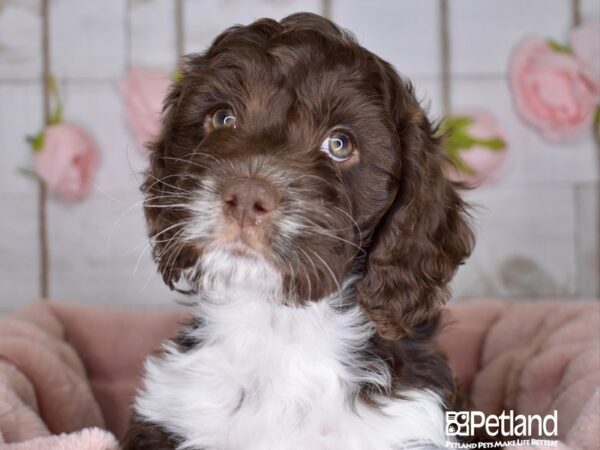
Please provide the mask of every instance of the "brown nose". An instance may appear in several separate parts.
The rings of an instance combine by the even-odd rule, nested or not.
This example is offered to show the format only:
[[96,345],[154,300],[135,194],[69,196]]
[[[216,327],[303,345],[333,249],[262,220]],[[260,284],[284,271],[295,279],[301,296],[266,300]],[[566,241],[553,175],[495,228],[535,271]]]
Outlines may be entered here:
[[264,181],[252,178],[237,178],[229,181],[225,184],[222,192],[223,210],[226,216],[236,222],[241,226],[256,226],[261,224],[262,219],[277,207],[278,203],[278,195],[274,188],[268,183]]

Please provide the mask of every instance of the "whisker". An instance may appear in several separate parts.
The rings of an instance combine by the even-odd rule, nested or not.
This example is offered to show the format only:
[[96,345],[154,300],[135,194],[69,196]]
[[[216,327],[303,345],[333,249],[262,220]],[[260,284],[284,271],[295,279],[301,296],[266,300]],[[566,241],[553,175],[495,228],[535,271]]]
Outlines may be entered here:
[[[185,240],[182,240],[176,252],[173,252],[171,256],[169,258],[166,265],[169,269],[169,277],[170,277],[173,271],[173,269],[179,255],[187,243]],[[171,262],[172,259],[172,264]]]
[[[165,182],[163,179],[156,178],[155,176],[148,172],[147,175],[149,177],[155,180],[156,180],[157,183],[160,183],[177,190],[182,191],[186,193],[188,193],[190,192],[184,189]],[[151,186],[152,186],[155,184],[153,183]],[[162,177],[165,178],[167,177]]]
[[130,147],[128,143],[125,147],[125,154],[127,163],[131,174],[132,174],[136,181],[138,186],[142,184],[142,183],[138,177],[138,174],[134,171],[129,155],[129,149]]
[[184,162],[190,165],[199,167],[209,171],[215,172],[215,168],[198,163],[198,162],[180,158],[171,157],[167,157],[165,156],[160,159],[169,160]]
[[149,237],[149,241],[150,240],[152,244],[156,238],[174,228],[178,227],[182,227],[191,223],[190,221],[182,221],[174,224]]
[[141,251],[139,256],[136,262],[136,264],[134,268],[133,275],[135,276],[139,267],[141,261],[146,252],[146,251],[150,249],[150,245],[149,244],[145,246],[144,247],[142,251]]
[[363,236],[364,234],[356,220],[347,212],[337,206],[334,206],[334,208],[346,215],[351,221],[355,227],[357,231],[359,239],[359,245],[362,249],[363,240]]
[[145,208],[154,208],[158,209],[163,208],[176,208],[191,209],[191,208],[189,204],[182,203],[178,204],[166,204],[154,205],[146,203],[145,202],[144,207]]
[[293,267],[290,261],[288,261],[288,265],[290,273],[290,285],[294,286],[296,277],[295,275],[295,271],[293,269]]
[[[308,261],[312,266],[315,277],[318,277],[318,272],[316,266],[313,261],[307,253],[301,248],[298,249],[304,254],[304,255]],[[312,294],[312,288],[310,280],[310,275],[308,271],[309,270],[305,270],[307,281],[309,285],[309,299],[311,298]]]
[[[181,156],[181,158],[185,158],[188,156],[196,155],[200,155],[208,157],[213,159],[216,162],[220,164],[221,160],[215,156],[205,152],[197,151],[199,150],[195,150],[193,151],[188,153]],[[183,160],[185,161],[189,161],[191,160],[185,159]]]
[[133,248],[129,250],[127,250],[124,254],[123,252],[123,256],[127,256],[133,253],[134,253],[144,247],[150,247],[151,243],[149,239],[146,239],[137,245]]
[[334,206],[335,210],[336,209],[348,217],[356,228],[360,236],[364,235],[363,234],[362,230],[360,229],[359,225],[353,217],[347,212],[337,206]]
[[[141,200],[131,205],[122,212],[117,218],[111,227],[105,248],[106,255],[108,255],[114,232],[120,221],[131,211],[137,207],[146,206],[146,203],[151,201],[163,199],[168,199],[172,197],[177,198],[188,198],[179,194],[172,194],[170,195],[164,195],[148,197]],[[148,207],[156,208],[160,207],[148,203]]]
[[169,238],[164,241],[168,242],[168,244],[163,247],[165,248],[160,249],[160,253],[159,257],[170,252],[171,248],[172,247],[178,243],[177,236],[181,233],[186,229],[182,226],[181,229],[176,232]]
[[355,254],[361,253],[362,255],[366,255],[366,251],[360,247],[356,244],[350,241],[332,234],[327,234],[324,230],[320,230],[315,228],[310,228],[306,230],[310,233],[321,236],[330,238],[341,242],[356,248],[357,250]]
[[149,284],[149,283],[154,275],[154,273],[151,273],[147,278],[143,286],[140,291],[140,295],[144,293],[145,290]]
[[[169,268],[169,276],[172,272],[172,265],[174,265],[176,260],[180,253],[183,248],[187,243],[185,239],[179,239],[180,235],[186,228],[182,228],[170,238],[170,242],[161,252],[161,258],[162,260],[162,255],[170,253],[165,265],[166,268]],[[177,244],[180,244],[178,248],[177,252],[175,252],[175,248],[177,248]],[[171,264],[171,259],[173,261]]]
[[[179,222],[159,232],[140,243],[130,250],[123,254],[128,255],[136,251],[145,246],[151,247],[157,244],[162,243],[169,242],[173,237],[167,239],[159,240],[155,239],[164,233],[177,226],[183,225],[187,225],[191,223],[190,221],[182,221],[184,222]],[[183,232],[183,229],[179,230]]]
[[295,179],[313,179],[330,187],[335,190],[339,188],[330,181],[319,176],[305,173],[306,174],[294,174],[293,177]]
[[350,226],[336,228],[327,226],[326,224],[317,222],[314,220],[306,216],[307,209],[299,209],[285,209],[285,215],[289,218],[293,216],[297,216],[295,222],[298,227],[305,229],[312,227],[316,227],[330,231],[334,232],[339,231],[347,231],[355,227],[352,225],[348,225]]
[[342,295],[342,291],[339,283],[334,274],[332,270],[325,260],[315,252],[313,250],[309,249],[309,251],[315,255],[323,264],[325,267],[329,272],[332,278],[338,289],[338,292],[341,298]]
[[144,200],[139,201],[131,205],[122,212],[117,218],[111,227],[106,243],[105,248],[105,254],[108,259],[109,254],[110,246],[114,232],[119,223],[125,215],[136,207],[142,204]]
[[309,290],[308,299],[309,301],[312,297],[312,285],[308,271],[305,268],[305,275],[307,282]]
[[89,182],[94,189],[96,191],[115,203],[122,205],[128,204],[116,198],[109,194],[105,191],[97,184],[94,181],[91,177],[84,177],[87,182]]
[[159,179],[155,177],[152,177],[155,181],[145,189],[146,192],[150,191],[157,183],[162,182],[162,180],[171,179],[169,178],[189,179],[197,180],[197,178],[193,176],[188,174],[183,174],[177,173],[175,174],[167,175]]

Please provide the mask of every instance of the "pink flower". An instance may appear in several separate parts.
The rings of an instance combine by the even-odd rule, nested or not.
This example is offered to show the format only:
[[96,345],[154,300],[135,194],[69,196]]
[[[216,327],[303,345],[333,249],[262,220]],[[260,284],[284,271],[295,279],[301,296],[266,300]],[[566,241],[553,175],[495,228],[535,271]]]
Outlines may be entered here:
[[127,120],[140,149],[144,149],[146,144],[158,137],[160,130],[160,123],[162,103],[167,94],[171,81],[169,76],[159,71],[139,68],[133,68],[119,84],[121,95],[125,103]]
[[595,79],[596,83],[600,84],[600,21],[591,21],[576,28],[571,32],[570,39],[570,44],[573,51],[578,60],[587,67]]
[[43,132],[43,137],[39,142],[42,146],[35,152],[35,169],[38,175],[53,192],[62,197],[71,200],[77,200],[86,196],[90,191],[93,175],[99,160],[97,148],[88,134],[78,126],[67,123],[48,126]]
[[495,118],[487,111],[476,109],[456,111],[443,122],[441,128],[447,135],[444,144],[447,155],[454,164],[446,173],[451,180],[463,182],[468,186],[475,187],[489,182],[497,178],[506,161],[507,153],[506,142],[497,125]]
[[596,107],[600,98],[600,85],[587,68],[567,49],[540,39],[535,39],[524,42],[516,49],[513,55],[510,68],[510,82],[517,110],[523,119],[547,138],[558,140],[574,136],[583,131],[590,128]]

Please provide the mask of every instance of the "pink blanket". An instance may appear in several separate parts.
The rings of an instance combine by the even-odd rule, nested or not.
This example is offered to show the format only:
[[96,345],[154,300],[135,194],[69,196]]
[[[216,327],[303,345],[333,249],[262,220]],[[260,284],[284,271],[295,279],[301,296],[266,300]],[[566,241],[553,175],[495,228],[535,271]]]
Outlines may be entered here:
[[600,449],[600,304],[596,301],[582,302],[513,302],[484,300],[453,305],[446,318],[447,326],[439,339],[458,378],[461,391],[471,399],[474,408],[489,414],[499,414],[503,410],[513,410],[521,414],[548,414],[558,410],[558,430],[562,443],[574,449]]
[[[44,450],[48,449],[79,450],[111,450],[119,448],[115,436],[122,436],[127,425],[130,400],[137,386],[145,356],[157,348],[161,340],[176,334],[182,314],[177,311],[129,311],[84,307],[40,301],[0,321],[0,447],[14,450]],[[3,447],[2,443],[12,443]]]
[[[160,345],[163,339],[175,335],[184,317],[183,311],[111,310],[40,301],[0,321],[0,447],[15,450],[69,449],[112,450],[118,448],[117,439],[123,436],[129,413],[129,404],[139,382],[143,359]],[[470,397],[475,408],[492,414],[509,408],[523,414],[545,414],[557,409],[559,417],[559,433],[563,448],[595,449],[600,441],[600,304],[596,302],[552,302],[518,303],[484,300],[452,306],[448,311],[445,328],[439,340],[457,374],[461,390]]]

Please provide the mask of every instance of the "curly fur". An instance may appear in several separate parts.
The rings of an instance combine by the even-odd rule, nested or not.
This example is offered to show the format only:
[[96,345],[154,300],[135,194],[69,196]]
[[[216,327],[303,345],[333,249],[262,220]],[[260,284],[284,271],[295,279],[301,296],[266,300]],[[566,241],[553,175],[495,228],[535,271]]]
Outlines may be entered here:
[[[143,189],[146,195],[145,210],[158,268],[168,286],[195,295],[199,305],[193,325],[167,350],[163,359],[149,363],[146,386],[138,399],[131,435],[140,437],[146,428],[157,441],[189,448],[236,448],[246,439],[247,448],[268,448],[285,429],[298,445],[288,448],[333,448],[309,437],[317,428],[337,433],[344,429],[354,433],[359,446],[388,449],[390,443],[414,438],[413,431],[438,436],[442,404],[449,407],[454,395],[453,375],[433,343],[443,305],[448,298],[448,282],[474,246],[465,203],[442,171],[445,161],[437,132],[418,103],[410,83],[402,79],[388,63],[358,45],[351,34],[315,14],[296,14],[277,22],[268,18],[224,31],[204,54],[187,56],[182,69],[183,76],[173,86],[165,102],[163,132],[151,147],[150,168]],[[222,211],[221,198],[226,183],[237,178],[258,179],[276,191],[279,204],[255,230],[256,248],[249,250],[231,239],[230,224]],[[335,163],[320,150],[320,144],[332,129],[341,128],[350,135],[357,150],[351,162]],[[207,396],[246,421],[218,420],[193,429],[188,420],[205,417]],[[225,105],[235,112],[238,127],[208,132],[203,124],[214,110]],[[290,407],[282,410],[277,400],[282,392],[248,387],[242,373],[289,387]],[[316,412],[307,428],[285,427],[312,408],[318,411],[328,407],[340,424],[335,430]],[[194,400],[181,405],[182,418],[172,412],[166,416],[160,404],[169,405],[170,392]],[[356,421],[357,411],[392,412],[393,421]],[[327,405],[312,390],[323,386],[332,374],[336,386]],[[250,415],[247,395],[260,397],[263,410]],[[224,370],[210,378],[188,376],[198,370],[213,373],[212,361]],[[215,437],[225,422],[233,427],[222,442]],[[249,423],[261,428],[260,436],[247,436]],[[348,339],[356,325],[364,331],[357,340]],[[267,422],[253,423],[257,417],[277,418],[269,429]],[[353,310],[354,324],[340,319]],[[214,392],[203,390],[207,383],[216,383]],[[407,417],[412,414],[421,425],[417,427]],[[147,448],[130,442],[128,449]],[[301,364],[314,364],[313,373]],[[288,320],[285,330],[276,324]],[[231,385],[220,384],[231,376]],[[180,364],[187,368],[177,376]]]

